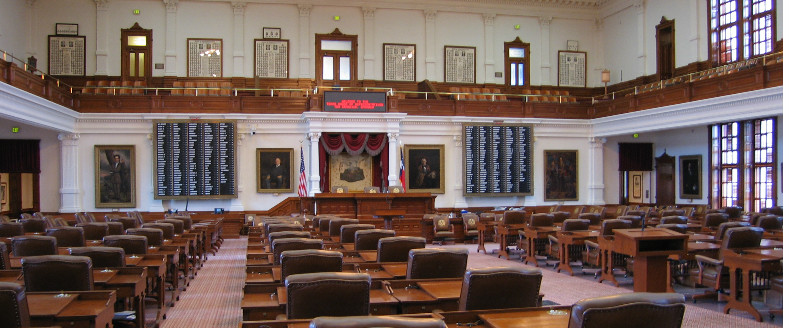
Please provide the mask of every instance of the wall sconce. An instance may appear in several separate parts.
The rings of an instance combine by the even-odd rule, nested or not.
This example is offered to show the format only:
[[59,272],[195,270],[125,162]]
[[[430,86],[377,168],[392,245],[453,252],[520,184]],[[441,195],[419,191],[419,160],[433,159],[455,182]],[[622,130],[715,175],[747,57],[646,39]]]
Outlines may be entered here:
[[607,83],[611,81],[610,76],[610,70],[606,69],[603,69],[601,73],[601,80],[605,85],[605,94],[607,94]]

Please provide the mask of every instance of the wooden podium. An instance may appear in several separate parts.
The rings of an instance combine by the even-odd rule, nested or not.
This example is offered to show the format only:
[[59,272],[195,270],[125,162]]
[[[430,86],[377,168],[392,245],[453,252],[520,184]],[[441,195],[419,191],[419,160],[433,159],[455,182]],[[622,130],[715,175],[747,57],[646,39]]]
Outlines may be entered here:
[[661,228],[648,228],[644,230],[638,229],[615,229],[613,250],[617,253],[628,255],[634,257],[634,292],[671,292],[670,277],[667,259],[669,255],[686,253],[688,235]]

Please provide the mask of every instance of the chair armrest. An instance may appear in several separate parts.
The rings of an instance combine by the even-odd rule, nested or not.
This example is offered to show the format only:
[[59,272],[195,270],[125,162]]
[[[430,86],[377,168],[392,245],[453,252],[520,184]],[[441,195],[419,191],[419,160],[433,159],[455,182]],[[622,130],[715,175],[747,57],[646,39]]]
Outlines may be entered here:
[[703,265],[712,266],[722,266],[724,261],[715,259],[706,256],[700,255],[695,255],[695,258],[701,268]]

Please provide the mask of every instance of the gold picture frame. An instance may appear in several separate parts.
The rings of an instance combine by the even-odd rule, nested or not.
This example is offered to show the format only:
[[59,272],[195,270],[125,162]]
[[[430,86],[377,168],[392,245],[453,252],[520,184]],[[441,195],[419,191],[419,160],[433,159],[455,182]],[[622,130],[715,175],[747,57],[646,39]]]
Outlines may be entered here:
[[356,193],[364,192],[365,188],[372,186],[373,179],[372,174],[373,161],[372,156],[365,152],[355,156],[350,155],[344,152],[337,155],[330,156],[329,161],[329,180],[332,187],[332,192],[336,192],[337,187],[346,187],[345,192]]
[[257,192],[262,193],[290,193],[294,191],[294,167],[293,156],[294,150],[289,148],[258,148],[256,151],[256,164]]
[[544,199],[547,201],[556,201],[579,200],[578,179],[578,150],[544,150]]
[[95,167],[95,208],[132,208],[136,207],[136,180],[135,145],[97,145],[94,147]]
[[406,192],[416,192],[440,194],[445,194],[445,180],[443,174],[445,172],[444,157],[444,145],[404,145],[406,172]]

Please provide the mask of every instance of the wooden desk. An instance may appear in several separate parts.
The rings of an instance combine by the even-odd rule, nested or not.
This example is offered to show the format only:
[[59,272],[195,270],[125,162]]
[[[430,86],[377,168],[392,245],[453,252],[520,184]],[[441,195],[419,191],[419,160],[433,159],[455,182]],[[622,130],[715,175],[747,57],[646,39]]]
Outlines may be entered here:
[[388,230],[393,230],[392,222],[393,218],[401,218],[406,214],[406,210],[402,209],[378,209],[373,211],[374,217],[378,217],[383,219],[384,223],[384,228]]
[[522,241],[521,247],[525,250],[525,254],[523,255],[525,264],[532,262],[536,266],[538,266],[538,258],[537,260],[538,247],[537,243],[541,240],[545,240],[549,237],[547,236],[556,234],[561,229],[557,227],[526,227],[521,234],[526,239]]
[[560,251],[559,256],[560,262],[556,270],[558,273],[562,270],[567,270],[572,277],[573,275],[573,271],[571,265],[571,247],[575,246],[584,245],[585,240],[596,240],[600,232],[596,231],[566,231],[564,232],[557,232],[557,238],[559,242]]
[[434,310],[453,311],[458,310],[458,301],[460,297],[462,283],[461,279],[452,278],[450,279],[429,279],[397,280],[387,281],[382,284],[389,284],[392,291],[392,295],[400,302],[400,312],[405,314],[430,312]]
[[507,238],[510,236],[518,236],[518,231],[523,230],[526,226],[522,224],[518,225],[505,225],[500,222],[496,226],[496,232],[497,230],[500,246],[497,256],[499,257],[503,256],[507,259],[509,254],[508,249],[508,242]]
[[671,281],[667,263],[668,256],[674,254],[681,254],[687,252],[688,235],[666,229],[654,228],[648,228],[644,230],[638,229],[615,229],[613,251],[634,257],[634,292],[672,292]]
[[167,308],[164,303],[165,301],[165,289],[164,282],[167,270],[167,260],[165,255],[153,254],[147,254],[143,255],[133,255],[140,260],[136,265],[147,269],[147,276],[149,281],[147,289],[153,291],[156,296],[158,312],[156,321],[158,322],[164,318]]
[[136,313],[136,326],[141,328],[145,326],[145,304],[144,300],[146,287],[146,277],[147,269],[143,267],[119,267],[121,268],[93,269],[94,277],[94,285],[95,289],[116,290],[116,297],[120,299],[126,298],[132,300],[133,309]]
[[57,325],[67,327],[93,327],[98,328],[111,327],[114,313],[114,304],[116,300],[116,291],[71,291],[66,294],[55,292],[28,292],[26,296],[30,313],[32,326],[46,326]]
[[[781,249],[756,249],[752,250],[744,250],[740,252],[736,252],[732,250],[725,250],[721,253],[724,266],[728,267],[730,271],[730,295],[727,303],[724,309],[724,313],[729,313],[731,309],[743,310],[755,317],[756,320],[762,322],[762,316],[751,303],[751,291],[750,276],[749,272],[770,271],[777,271],[782,269],[781,261],[783,256]],[[738,291],[737,286],[736,271],[741,270],[741,285],[743,289],[739,300],[736,296]]]
[[546,328],[567,328],[570,320],[571,306],[554,306],[550,307],[486,310],[442,312],[433,314],[439,317],[450,327],[510,328],[515,327]]

